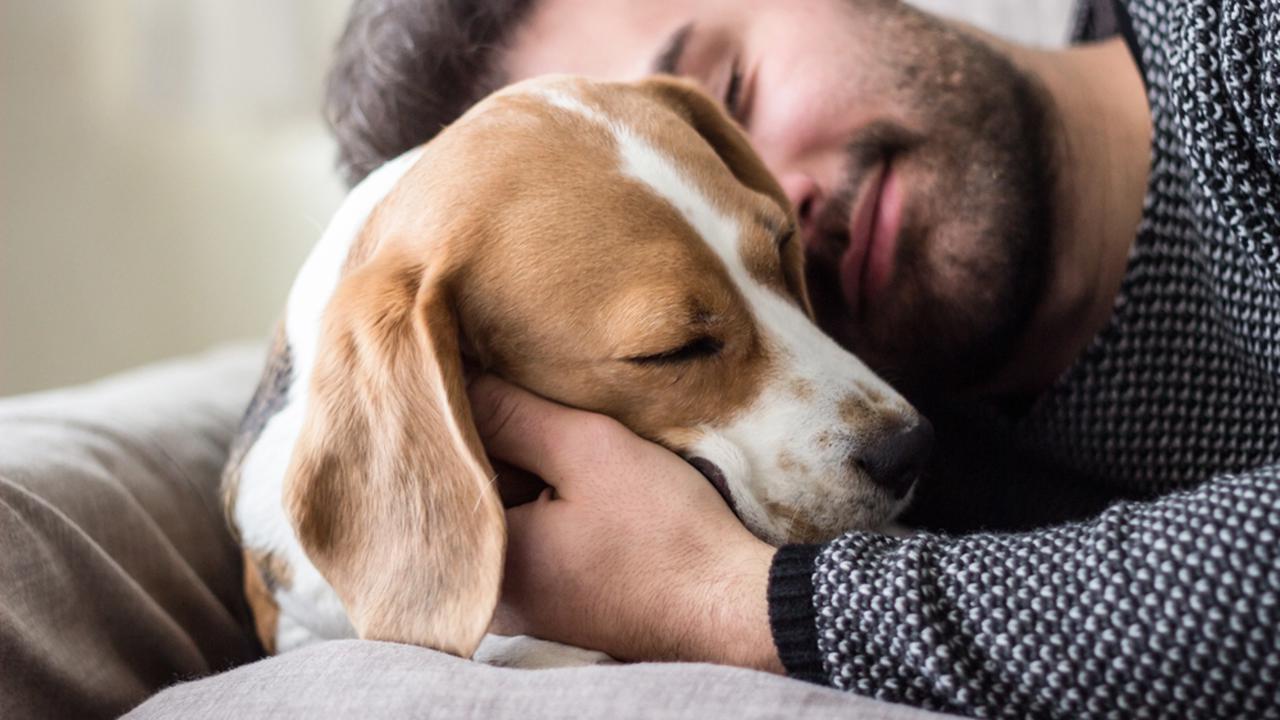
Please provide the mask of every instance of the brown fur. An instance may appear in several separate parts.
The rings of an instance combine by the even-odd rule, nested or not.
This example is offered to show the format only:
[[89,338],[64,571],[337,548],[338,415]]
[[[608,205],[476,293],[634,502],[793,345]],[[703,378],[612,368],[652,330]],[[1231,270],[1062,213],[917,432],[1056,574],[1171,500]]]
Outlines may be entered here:
[[869,407],[867,399],[862,396],[851,394],[841,399],[838,407],[841,420],[850,427],[874,427],[874,413]]
[[789,535],[793,543],[815,543],[825,541],[830,538],[817,527],[806,520],[797,509],[773,502],[765,502],[765,508],[776,517],[784,517],[789,518]]
[[279,587],[289,588],[291,584],[291,570],[277,558],[270,554],[261,554],[246,550],[243,553],[244,580],[246,597],[252,614],[256,633],[267,653],[274,654],[276,650],[275,641],[278,626],[279,608],[274,598],[274,592]]
[[[698,425],[725,423],[749,404],[773,375],[774,353],[758,332],[744,299],[714,252],[666,201],[619,173],[614,138],[605,128],[534,97],[501,94],[482,103],[430,143],[422,157],[374,212],[349,255],[339,286],[326,309],[308,411],[285,481],[285,504],[303,548],[341,598],[360,637],[415,643],[469,656],[483,636],[497,602],[505,542],[502,508],[469,412],[462,371],[463,347],[484,368],[558,402],[611,415],[640,434],[680,451],[695,440]],[[759,281],[782,291],[808,313],[799,243],[787,241],[794,224],[784,195],[737,130],[710,100],[682,81],[663,79],[639,84],[579,86],[589,103],[626,122],[672,158],[703,192],[739,221],[745,232],[744,264]],[[706,335],[724,344],[718,356],[680,365],[637,365],[633,357],[660,354]],[[260,562],[250,562],[245,576],[264,643],[274,636],[276,615]]]
[[800,473],[802,474],[807,473],[809,469],[794,453],[784,450],[779,453],[777,460],[778,469],[789,475]]
[[814,397],[816,390],[815,386],[811,381],[800,378],[796,378],[790,383],[789,388],[794,395],[799,399],[803,401],[807,401]]
[[303,547],[342,600],[360,637],[418,644],[469,657],[488,627],[497,599],[505,542],[502,509],[466,401],[455,319],[443,264],[426,265],[412,238],[395,237],[387,248],[342,281],[327,313],[308,414],[285,480],[285,502]]
[[[692,426],[726,420],[752,400],[771,373],[774,349],[766,347],[738,290],[716,256],[674,208],[639,183],[620,176],[614,138],[607,129],[533,96],[499,96],[429,146],[431,156],[400,186],[452,198],[479,187],[502,201],[455,209],[455,226],[467,242],[454,239],[449,249],[462,265],[458,304],[463,331],[483,366],[541,394],[574,406],[611,415],[641,434],[681,450]],[[586,90],[586,99],[668,152],[710,198],[718,198],[773,255],[773,285],[785,285],[773,234],[759,219],[768,216],[778,228],[792,224],[780,193],[761,193],[734,181],[715,143],[694,142],[686,111],[667,105],[684,94],[637,93],[633,87],[605,85]],[[642,367],[628,361],[629,357],[662,353],[706,333],[726,344],[718,358],[682,367]],[[449,176],[432,175],[436,154],[474,158]],[[618,258],[627,259],[626,286],[619,287]],[[787,255],[786,261],[799,278],[801,257]],[[501,142],[494,138],[495,123],[501,127]],[[546,178],[554,176],[554,191],[548,191]],[[791,294],[801,306],[803,294]]]

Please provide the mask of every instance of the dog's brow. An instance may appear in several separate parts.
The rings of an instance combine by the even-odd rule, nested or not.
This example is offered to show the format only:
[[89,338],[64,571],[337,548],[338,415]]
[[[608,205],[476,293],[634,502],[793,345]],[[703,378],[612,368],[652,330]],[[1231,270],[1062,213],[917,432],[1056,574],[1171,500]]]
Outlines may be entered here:
[[713,324],[719,320],[719,315],[709,308],[701,305],[693,306],[690,316],[693,325],[702,327]]
[[767,230],[771,235],[778,236],[783,234],[784,229],[784,225],[778,222],[776,218],[766,213],[758,212],[755,216],[756,222]]
[[693,29],[693,23],[691,22],[680,27],[672,34],[656,57],[651,66],[651,72],[659,74],[678,74],[678,68],[683,55],[690,35]]

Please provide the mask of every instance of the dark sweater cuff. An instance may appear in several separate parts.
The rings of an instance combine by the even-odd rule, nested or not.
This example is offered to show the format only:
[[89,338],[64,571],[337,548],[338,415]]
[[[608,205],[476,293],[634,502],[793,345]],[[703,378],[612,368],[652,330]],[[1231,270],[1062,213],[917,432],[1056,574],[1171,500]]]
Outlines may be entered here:
[[817,645],[816,611],[813,604],[814,594],[813,576],[817,556],[822,545],[789,545],[780,548],[776,553],[769,572],[768,598],[770,622],[773,639],[783,666],[791,677],[819,684],[827,684]]

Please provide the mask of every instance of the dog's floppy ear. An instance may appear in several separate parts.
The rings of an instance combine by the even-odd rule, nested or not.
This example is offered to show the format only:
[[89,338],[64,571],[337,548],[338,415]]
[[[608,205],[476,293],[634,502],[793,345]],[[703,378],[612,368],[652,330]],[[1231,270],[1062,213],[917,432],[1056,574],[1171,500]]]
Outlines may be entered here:
[[416,254],[393,246],[380,248],[372,258],[342,279],[325,312],[304,424],[285,478],[285,504],[303,549],[338,594],[360,637],[418,644],[469,658],[486,632],[497,603],[505,550],[505,523],[493,476],[471,417],[459,347],[458,326],[444,270],[412,260]]
[[642,81],[641,86],[677,113],[703,137],[719,155],[739,182],[757,192],[770,196],[784,208],[790,208],[790,202],[780,185],[751,147],[748,139],[741,129],[730,119],[717,102],[708,96],[694,82],[667,75],[657,75]]

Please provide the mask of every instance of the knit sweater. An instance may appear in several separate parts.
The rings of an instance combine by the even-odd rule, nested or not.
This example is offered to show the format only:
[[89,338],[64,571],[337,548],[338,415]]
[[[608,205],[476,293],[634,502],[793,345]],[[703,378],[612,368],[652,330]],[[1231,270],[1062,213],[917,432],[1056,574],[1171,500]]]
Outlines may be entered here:
[[779,653],[790,674],[881,699],[981,717],[1137,718],[1280,717],[1280,193],[1280,0],[1123,0],[1117,3],[1147,86],[1154,126],[1150,180],[1142,220],[1113,316],[1104,330],[1056,384],[1019,416],[990,412],[988,448],[1020,459],[970,467],[973,486],[948,491],[971,502],[935,503],[924,525],[945,529],[900,539],[855,531],[825,545],[781,548],[770,571],[770,616]]

